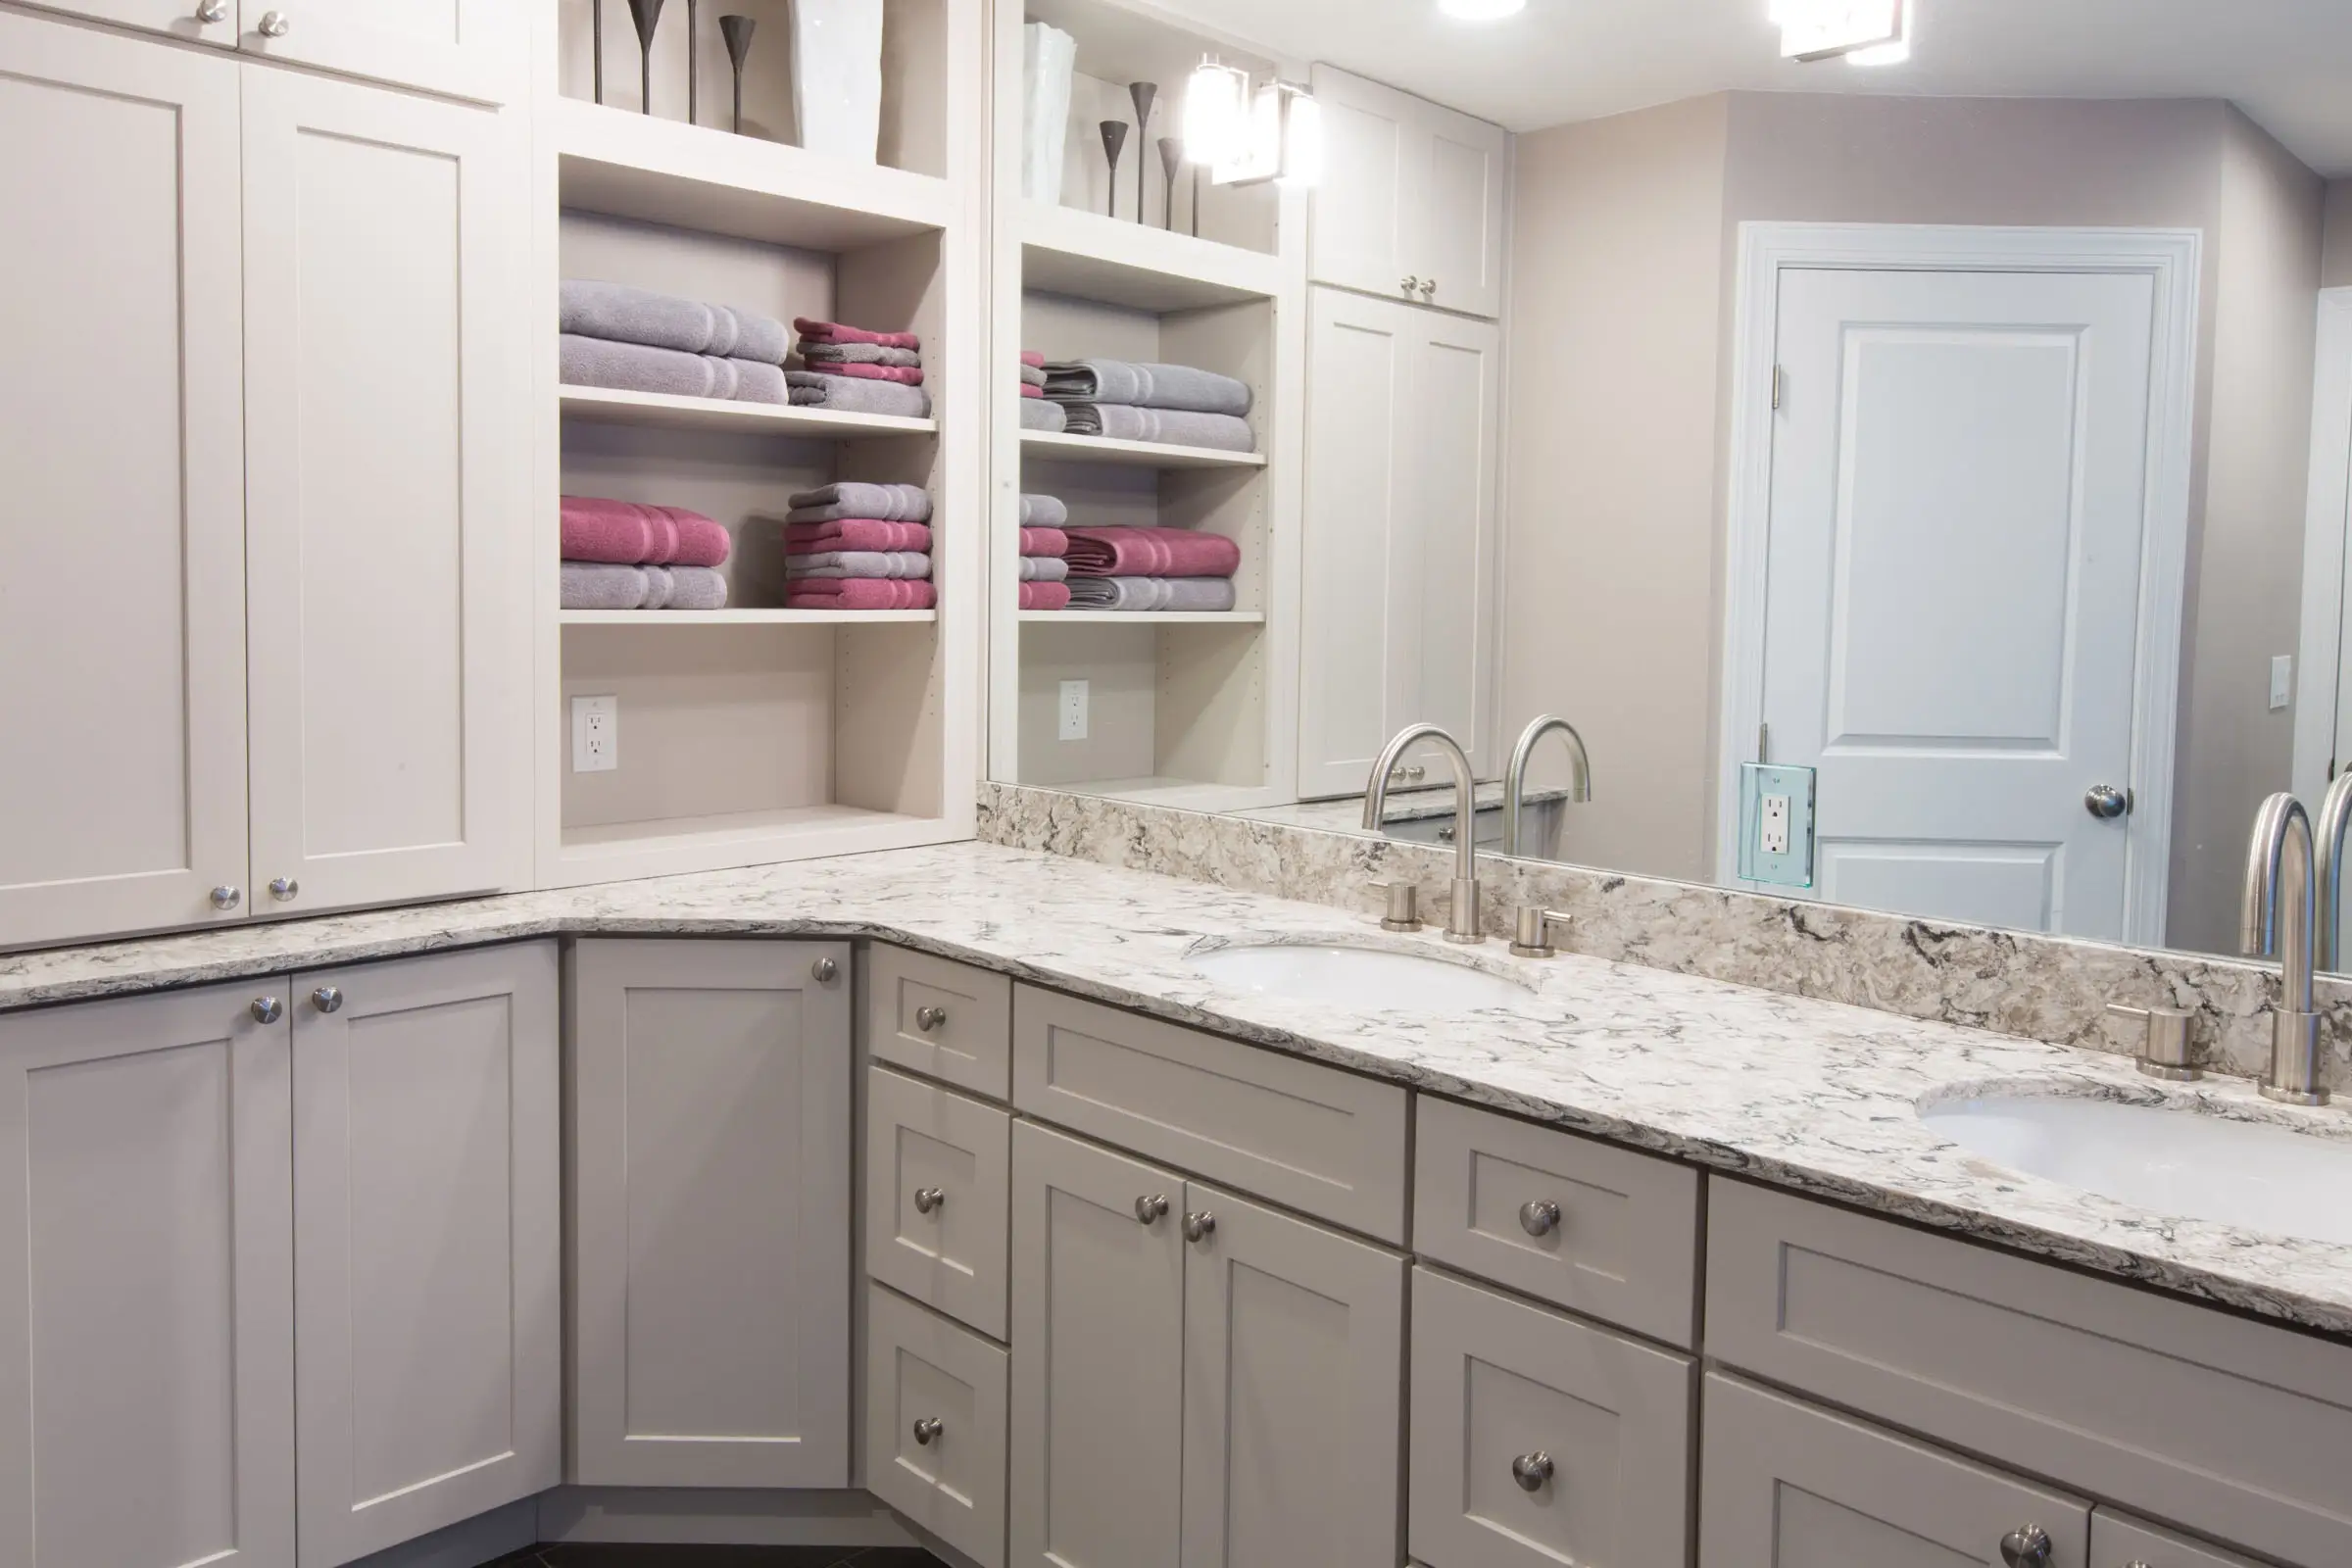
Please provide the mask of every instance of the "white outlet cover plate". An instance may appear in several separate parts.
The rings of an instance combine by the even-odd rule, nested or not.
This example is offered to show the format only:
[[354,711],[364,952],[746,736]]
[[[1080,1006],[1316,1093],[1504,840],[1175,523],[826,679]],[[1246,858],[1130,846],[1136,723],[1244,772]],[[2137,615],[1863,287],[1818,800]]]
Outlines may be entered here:
[[617,770],[617,697],[609,696],[575,696],[571,701],[571,759],[573,772],[590,772]]

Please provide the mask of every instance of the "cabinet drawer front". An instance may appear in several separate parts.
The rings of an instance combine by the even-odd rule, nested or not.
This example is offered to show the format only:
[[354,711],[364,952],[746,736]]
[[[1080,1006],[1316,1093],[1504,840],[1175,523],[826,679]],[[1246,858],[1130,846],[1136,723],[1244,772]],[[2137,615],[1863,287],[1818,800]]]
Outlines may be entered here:
[[2094,1508],[2091,1524],[2090,1568],[2257,1568],[2251,1561],[2203,1545],[2131,1518]]
[[1241,1044],[1027,986],[1015,989],[1015,1103],[1023,1110],[1392,1243],[1402,1243],[1404,1219],[1406,1096],[1402,1090]]
[[877,945],[868,949],[863,972],[865,1036],[871,1056],[998,1100],[1008,1099],[1010,1082],[1011,982],[1004,976],[902,949]]
[[2352,1488],[2344,1485],[2342,1455],[2352,1451],[2352,1348],[1739,1182],[1711,1180],[1706,1349],[1720,1359],[1967,1449],[1986,1453],[2291,1562],[2352,1562]]
[[1699,1174],[1688,1167],[1424,1096],[1416,1103],[1414,1239],[1420,1254],[1685,1348],[1695,1348]]
[[1414,1269],[1412,1293],[1410,1549],[1417,1557],[1451,1568],[1535,1568],[1592,1563],[1612,1568],[1680,1568],[1687,1563],[1692,1368],[1691,1361],[1423,1268]]
[[1003,1348],[881,1288],[868,1296],[865,1481],[873,1494],[987,1568],[1000,1568],[1004,1561],[1007,1356]]
[[1987,1468],[1711,1372],[1704,1383],[1700,1568],[1979,1568],[2003,1561],[2000,1543],[2009,1531],[2037,1526],[2052,1539],[2048,1568],[2084,1568],[2089,1525],[2087,1504]]
[[868,1071],[865,1254],[870,1276],[997,1339],[1005,1338],[1010,1118],[1006,1112],[877,1065]]

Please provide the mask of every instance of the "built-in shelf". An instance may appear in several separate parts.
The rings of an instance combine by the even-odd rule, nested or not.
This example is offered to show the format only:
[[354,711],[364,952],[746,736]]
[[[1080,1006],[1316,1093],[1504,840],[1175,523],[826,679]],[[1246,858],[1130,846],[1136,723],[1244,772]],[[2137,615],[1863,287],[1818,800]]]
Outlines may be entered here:
[[1127,612],[1071,609],[1055,611],[1030,610],[1017,612],[1022,623],[1065,623],[1152,625],[1261,625],[1266,618],[1260,612]]
[[560,388],[561,409],[564,417],[608,423],[760,433],[819,440],[847,440],[937,433],[935,419],[882,416],[754,402],[707,399],[566,385]]
[[1061,791],[1178,808],[1219,812],[1252,809],[1284,803],[1274,792],[1265,788],[1223,784],[1163,776],[1147,776],[1041,786]]
[[1022,204],[1022,288],[1078,297],[1158,315],[1274,298],[1281,290],[1282,265],[1279,257],[1086,211],[1030,200]]
[[563,207],[811,250],[847,251],[946,227],[956,207],[948,181],[884,166],[853,164],[781,143],[575,100],[557,100],[545,118],[558,152],[559,202]]
[[565,610],[559,612],[563,625],[689,627],[693,626],[841,625],[931,622],[937,620],[937,610],[846,611],[771,608],[747,608],[712,611],[609,611]]
[[1023,457],[1052,461],[1081,462],[1170,470],[1230,467],[1247,468],[1266,466],[1267,459],[1263,453],[1250,453],[1159,443],[1125,441],[1063,433],[1024,430],[1019,438]]
[[[613,874],[613,862],[646,856],[673,864],[734,864],[888,849],[938,841],[941,827],[936,819],[838,805],[821,804],[771,809],[563,828],[561,850],[568,873],[560,879],[572,882],[604,879]],[[792,846],[789,854],[777,853],[784,843]]]

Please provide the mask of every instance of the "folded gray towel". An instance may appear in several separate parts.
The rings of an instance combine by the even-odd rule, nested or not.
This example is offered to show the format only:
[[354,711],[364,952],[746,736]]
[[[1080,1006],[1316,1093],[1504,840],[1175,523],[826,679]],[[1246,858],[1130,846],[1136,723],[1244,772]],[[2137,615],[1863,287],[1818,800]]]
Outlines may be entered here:
[[838,412],[923,418],[929,417],[932,403],[923,388],[891,381],[832,375],[813,370],[783,371],[792,405],[822,408]]
[[858,519],[926,523],[932,518],[932,499],[924,488],[911,484],[846,481],[788,496],[788,524]]
[[689,566],[642,566],[588,563],[563,562],[560,573],[560,602],[563,609],[616,611],[648,610],[706,611],[723,609],[728,598],[725,575],[712,568]]
[[1048,365],[1046,386],[1049,399],[1065,403],[1109,404],[1240,416],[1248,415],[1251,406],[1251,389],[1239,379],[1185,366],[1088,359]]
[[906,368],[919,368],[923,365],[919,351],[872,344],[855,343],[834,344],[812,342],[803,339],[799,351],[803,358],[812,364],[827,363],[855,363]]
[[1220,612],[1233,611],[1237,599],[1231,578],[1076,577],[1068,579],[1072,608],[1147,612]]
[[1065,581],[1069,575],[1069,564],[1065,559],[1054,557],[1022,557],[1020,561],[1019,581]]
[[1020,498],[1019,526],[1061,528],[1068,521],[1068,509],[1061,500],[1052,495],[1024,494]]
[[728,597],[727,580],[720,571],[708,567],[679,565],[662,568],[671,580],[671,587],[666,601],[662,608],[674,612],[716,611],[725,608]]
[[931,556],[918,552],[826,552],[788,558],[785,568],[787,577],[897,579],[928,579],[932,573]]
[[1043,399],[1022,398],[1018,400],[1021,427],[1026,430],[1036,430],[1051,433],[1062,433],[1066,427],[1066,415],[1062,406]]
[[777,366],[749,360],[718,357],[566,333],[560,338],[560,379],[566,384],[690,397],[782,404],[788,400],[784,374]]
[[1043,388],[1049,383],[1046,370],[1041,368],[1024,365],[1019,368],[1020,380],[1027,385]]
[[698,302],[618,283],[568,278],[560,285],[560,328],[562,332],[701,354],[747,359],[779,366],[787,357],[790,336],[780,320],[752,312]]
[[1068,433],[1119,440],[1192,446],[1240,452],[1254,452],[1254,435],[1246,420],[1229,415],[1152,409],[1129,406],[1074,403],[1060,405],[1066,414]]

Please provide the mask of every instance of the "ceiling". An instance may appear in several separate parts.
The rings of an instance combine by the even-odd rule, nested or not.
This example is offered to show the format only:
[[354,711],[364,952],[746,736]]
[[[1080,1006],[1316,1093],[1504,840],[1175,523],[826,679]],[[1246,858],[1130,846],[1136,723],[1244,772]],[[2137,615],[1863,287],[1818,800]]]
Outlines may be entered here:
[[2313,168],[2330,177],[2352,174],[2352,0],[1915,0],[1914,58],[1903,66],[1863,69],[1838,60],[1810,66],[1781,61],[1766,0],[1532,0],[1517,18],[1469,24],[1443,18],[1434,0],[1157,0],[1159,6],[1296,61],[1324,61],[1523,131],[1730,89],[1925,94],[1942,96],[2230,98]]

